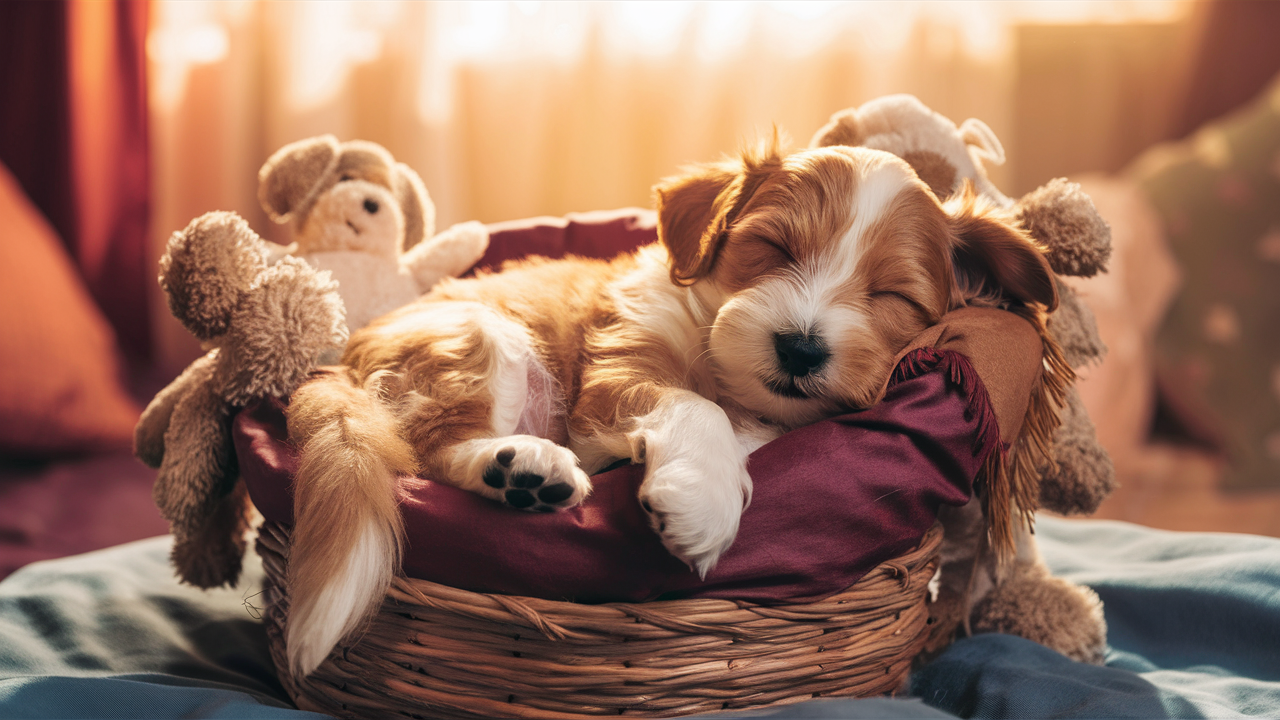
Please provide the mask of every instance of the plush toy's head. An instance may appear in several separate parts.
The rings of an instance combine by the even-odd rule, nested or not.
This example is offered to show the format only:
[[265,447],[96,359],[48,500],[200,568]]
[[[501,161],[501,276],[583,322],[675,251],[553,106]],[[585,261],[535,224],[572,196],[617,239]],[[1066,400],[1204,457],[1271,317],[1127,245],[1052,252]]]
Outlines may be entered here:
[[159,283],[166,295],[171,312],[195,337],[205,342],[223,335],[229,330],[234,310],[240,305],[254,283],[267,266],[267,248],[240,218],[232,213],[213,212],[195,219],[182,231],[173,234],[160,261]]
[[1010,201],[987,180],[982,163],[1003,164],[1005,157],[1002,145],[988,126],[976,119],[968,119],[958,127],[946,117],[931,110],[914,96],[900,94],[881,97],[856,107],[837,112],[813,137],[809,147],[823,147],[835,145],[861,146],[890,152],[906,160],[940,200],[944,200],[959,192],[965,179],[972,181],[979,193],[1000,205],[1007,206]]
[[160,281],[175,317],[208,346],[219,348],[220,353],[215,374],[219,395],[228,403],[241,406],[254,397],[287,396],[304,378],[322,355],[343,348],[347,339],[343,303],[328,272],[318,272],[301,259],[286,257],[271,265],[267,264],[268,247],[239,216],[229,212],[210,212],[192,221],[185,230],[173,234],[161,259]]
[[274,222],[292,222],[299,252],[304,254],[334,251],[357,251],[394,258],[434,233],[434,208],[418,175],[409,166],[396,162],[383,147],[368,141],[338,142],[331,134],[294,142],[278,150],[259,171],[259,201]]

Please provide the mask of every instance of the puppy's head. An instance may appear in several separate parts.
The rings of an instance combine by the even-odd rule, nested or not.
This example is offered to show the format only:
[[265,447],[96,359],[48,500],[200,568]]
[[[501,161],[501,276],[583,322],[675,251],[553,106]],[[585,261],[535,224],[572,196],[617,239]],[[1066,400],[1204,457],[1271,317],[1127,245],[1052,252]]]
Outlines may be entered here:
[[672,281],[691,286],[699,304],[714,314],[709,340],[711,362],[726,394],[752,412],[773,421],[798,426],[843,410],[869,406],[880,399],[895,356],[915,337],[951,309],[972,302],[1056,306],[1057,299],[1048,264],[1030,238],[968,191],[943,206],[903,160],[885,152],[847,146],[815,149],[784,156],[771,145],[735,160],[697,166],[657,186],[660,239],[670,253]]

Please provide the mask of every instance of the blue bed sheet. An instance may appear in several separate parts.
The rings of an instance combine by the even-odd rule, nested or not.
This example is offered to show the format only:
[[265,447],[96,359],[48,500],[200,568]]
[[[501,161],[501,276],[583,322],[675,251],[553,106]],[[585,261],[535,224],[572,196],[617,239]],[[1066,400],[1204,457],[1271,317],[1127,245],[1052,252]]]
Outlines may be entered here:
[[[1043,551],[1054,572],[1095,588],[1105,602],[1111,647],[1104,667],[1081,665],[1018,637],[987,635],[961,640],[913,676],[910,698],[816,701],[762,712],[717,717],[840,718],[1039,717],[1068,718],[1129,717],[1156,718],[1280,717],[1280,540],[1246,535],[1166,532],[1115,522],[1042,518],[1037,529]],[[0,582],[0,718],[249,718],[321,718],[291,707],[274,675],[263,632],[252,607],[262,568],[250,560],[240,588],[207,592],[176,584],[167,564],[169,538],[155,538],[85,555],[33,564]]]

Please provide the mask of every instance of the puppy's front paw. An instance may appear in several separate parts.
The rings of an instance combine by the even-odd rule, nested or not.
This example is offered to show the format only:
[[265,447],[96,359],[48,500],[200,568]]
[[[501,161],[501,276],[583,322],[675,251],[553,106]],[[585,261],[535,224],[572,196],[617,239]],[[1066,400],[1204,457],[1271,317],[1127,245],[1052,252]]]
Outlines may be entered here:
[[683,561],[704,578],[735,539],[743,509],[750,495],[751,481],[743,463],[727,463],[722,467],[700,467],[698,463],[670,462],[654,469],[640,490],[639,499],[649,518],[651,526],[671,553]]
[[492,441],[478,464],[483,485],[479,490],[483,494],[514,508],[536,512],[549,512],[576,506],[589,494],[591,487],[589,478],[578,466],[577,459],[573,452],[548,440],[531,436],[512,436]]

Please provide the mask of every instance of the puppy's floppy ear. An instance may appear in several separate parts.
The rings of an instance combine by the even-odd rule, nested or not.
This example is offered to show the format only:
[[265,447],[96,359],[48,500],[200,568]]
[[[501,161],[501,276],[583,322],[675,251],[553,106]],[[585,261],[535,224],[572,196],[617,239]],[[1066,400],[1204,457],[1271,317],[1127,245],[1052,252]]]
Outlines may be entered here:
[[272,155],[260,169],[258,198],[263,209],[274,222],[281,223],[289,221],[296,212],[308,206],[324,178],[335,170],[339,157],[339,143],[333,135],[324,135],[298,141],[285,146]]
[[424,240],[434,236],[435,209],[420,177],[414,170],[404,163],[396,163],[392,181],[392,189],[400,204],[405,220],[405,228],[402,251],[406,251]]
[[1043,251],[1027,233],[1015,225],[1012,219],[1002,217],[996,209],[984,203],[967,180],[960,192],[943,206],[949,215],[955,245],[952,251],[956,284],[953,295],[953,306],[963,305],[967,300],[978,297],[1002,296],[1015,299],[1027,304],[1038,303],[1051,313],[1058,305],[1058,296],[1051,269]]
[[741,161],[726,161],[696,165],[686,169],[684,174],[663,180],[654,189],[658,214],[658,234],[672,258],[671,278],[677,285],[688,285],[709,274],[727,234],[728,229],[766,178],[782,164],[776,134],[773,140],[756,150],[744,151]]

